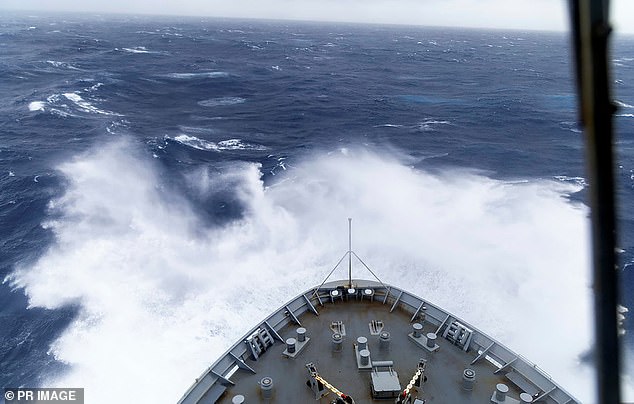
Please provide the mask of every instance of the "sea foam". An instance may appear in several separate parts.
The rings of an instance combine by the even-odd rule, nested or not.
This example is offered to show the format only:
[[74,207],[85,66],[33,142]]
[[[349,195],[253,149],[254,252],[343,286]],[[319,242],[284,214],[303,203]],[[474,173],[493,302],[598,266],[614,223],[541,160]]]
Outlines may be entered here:
[[217,78],[228,77],[230,73],[219,71],[211,71],[207,72],[183,73],[171,73],[166,75],[166,77],[174,79],[185,80],[199,78]]
[[262,145],[253,144],[245,142],[240,139],[228,139],[217,142],[208,141],[197,137],[185,134],[181,134],[172,138],[167,135],[165,138],[199,150],[214,151],[241,150],[266,150],[266,147]]
[[42,101],[32,101],[34,102],[30,102],[28,106],[29,111],[44,111],[46,103]]
[[245,103],[246,99],[239,97],[219,97],[221,98],[216,98],[199,101],[198,104],[204,107],[208,107],[225,106],[238,104]]

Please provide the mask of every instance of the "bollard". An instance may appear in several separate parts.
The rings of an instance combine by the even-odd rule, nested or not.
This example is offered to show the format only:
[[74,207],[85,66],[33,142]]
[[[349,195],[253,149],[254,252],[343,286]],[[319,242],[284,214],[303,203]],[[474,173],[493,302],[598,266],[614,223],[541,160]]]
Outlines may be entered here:
[[359,352],[360,358],[360,363],[362,366],[366,366],[369,365],[370,361],[370,351],[366,349],[364,349]]
[[504,402],[506,398],[506,394],[507,394],[509,390],[508,386],[502,383],[496,384],[496,388],[495,397],[498,402]]
[[359,351],[363,350],[367,348],[367,338],[363,336],[361,336],[357,338],[358,350]]
[[288,338],[286,341],[287,349],[288,353],[294,353],[296,349],[296,339],[294,338]]
[[423,328],[422,324],[418,323],[415,323],[412,325],[413,329],[413,337],[415,338],[419,338],[421,337],[421,333]]
[[379,348],[383,350],[385,350],[389,349],[391,338],[390,333],[386,331],[384,331],[380,333],[379,338]]
[[333,352],[341,352],[343,339],[342,335],[338,333],[334,333],[332,336],[332,346]]
[[273,382],[272,378],[268,377],[265,377],[260,380],[260,388],[262,396],[265,399],[269,399],[272,397],[273,391]]
[[298,327],[300,328],[297,328],[297,341],[302,342],[304,342],[306,338],[306,329],[302,327]]
[[435,343],[437,336],[435,333],[427,333],[426,338],[427,336],[427,342],[426,344],[428,348],[434,348],[436,344]]
[[532,403],[533,401],[533,397],[529,394],[524,392],[520,394],[520,403]]
[[471,369],[468,368],[463,371],[462,384],[462,388],[465,390],[469,391],[473,390],[474,385],[475,381],[475,371]]

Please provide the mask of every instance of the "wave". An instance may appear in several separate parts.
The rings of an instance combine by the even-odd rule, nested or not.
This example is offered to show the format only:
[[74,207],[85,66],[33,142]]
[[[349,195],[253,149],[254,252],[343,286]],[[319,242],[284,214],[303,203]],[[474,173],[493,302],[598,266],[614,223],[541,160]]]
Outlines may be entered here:
[[[81,301],[80,313],[51,346],[52,354],[72,367],[63,375],[49,375],[46,385],[82,385],[101,404],[115,401],[124,394],[129,402],[176,401],[195,378],[232,343],[272,309],[304,289],[319,283],[347,244],[347,216],[355,217],[358,253],[378,270],[384,281],[404,287],[457,314],[529,358],[584,401],[592,399],[592,372],[577,360],[592,344],[588,209],[561,196],[577,188],[573,184],[532,179],[524,183],[506,183],[480,175],[449,170],[434,174],[417,170],[391,157],[352,150],[307,158],[282,174],[273,186],[264,186],[260,164],[240,163],[219,171],[201,170],[201,174],[185,178],[190,186],[209,193],[219,189],[233,193],[245,211],[241,219],[226,226],[212,227],[197,216],[196,207],[177,191],[167,189],[151,158],[135,154],[126,142],[107,146],[76,157],[58,167],[68,184],[63,194],[50,202],[51,219],[45,223],[57,242],[34,263],[17,268],[7,280],[13,288],[23,288],[32,307],[56,308]],[[543,329],[549,329],[548,344],[534,344],[543,337]],[[246,278],[253,287],[244,288]],[[235,290],[242,291],[237,302]]]
[[[95,106],[81,96],[79,91],[60,94],[54,94],[47,97],[46,102],[42,101],[31,101],[28,106],[29,111],[47,111],[54,115],[62,117],[77,117],[70,106],[65,101],[71,101],[73,106],[75,106],[80,112],[113,116],[122,116],[121,114],[101,109]],[[96,91],[104,83],[98,83],[82,91],[86,92]]]
[[376,128],[381,127],[397,128],[400,128],[404,126],[405,125],[397,124],[392,124],[386,123],[388,124],[382,124],[373,126]]
[[625,108],[634,108],[634,105],[631,105],[618,100],[615,100],[614,102],[618,107]]
[[230,75],[229,73],[220,71],[211,71],[207,72],[187,73],[171,73],[166,75],[166,77],[174,79],[182,80],[186,80],[200,78],[216,78],[229,77]]
[[181,134],[172,138],[167,135],[165,138],[199,150],[212,151],[252,150],[266,150],[266,146],[244,142],[240,139],[229,139],[217,142],[212,142],[193,136],[185,134]]
[[440,125],[449,125],[452,123],[451,122],[443,120],[442,120],[427,119],[417,124],[417,129],[423,131],[434,131],[436,130],[435,126]]
[[233,105],[243,103],[247,100],[240,97],[219,97],[221,98],[216,98],[199,101],[198,104],[205,107],[211,107],[222,106]]
[[426,160],[431,159],[441,158],[449,156],[449,153],[447,152],[444,153],[440,153],[427,155],[425,155],[419,158],[422,160]]
[[148,51],[146,47],[142,46],[137,46],[139,47],[127,48],[122,48],[123,51],[131,53],[150,53],[152,52]]
[[28,106],[29,111],[44,111],[46,103],[42,101],[32,101],[34,102],[30,102]]
[[84,99],[76,92],[70,93],[64,93],[63,96],[67,99],[75,104],[81,111],[91,113],[114,116],[123,116],[117,113],[100,109],[96,107],[89,102]]
[[412,126],[408,126],[400,124],[389,124],[391,123],[375,125],[372,127],[379,128],[383,127],[388,128],[401,128],[406,127],[410,129],[414,129],[422,131],[434,131],[436,130],[435,126],[440,125],[451,125],[451,121],[430,119],[427,119],[423,121],[416,124]]
[[134,54],[166,54],[166,52],[162,51],[152,51],[143,46],[138,46],[134,47],[115,48],[116,51],[121,51]]
[[578,123],[574,121],[561,121],[563,122],[559,122],[559,127],[563,129],[574,133],[582,133],[582,131],[579,127]]
[[557,180],[562,182],[574,184],[578,186],[579,187],[575,192],[581,191],[584,188],[588,187],[588,184],[585,178],[581,177],[571,177],[563,175],[559,175],[561,176],[554,176],[553,178]]
[[83,89],[85,90],[82,91],[89,92],[95,91],[97,90],[102,86],[105,84],[101,82],[99,82],[89,87]]
[[80,69],[69,63],[57,61],[49,60],[48,60],[45,62],[55,67],[68,69],[73,70],[80,70]]

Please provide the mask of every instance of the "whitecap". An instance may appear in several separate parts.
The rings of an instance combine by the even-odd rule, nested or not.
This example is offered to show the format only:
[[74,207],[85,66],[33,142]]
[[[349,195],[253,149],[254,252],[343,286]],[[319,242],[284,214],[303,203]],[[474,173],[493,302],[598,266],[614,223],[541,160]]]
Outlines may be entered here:
[[633,118],[634,116],[634,114],[629,113],[627,114],[618,114],[615,116],[620,117],[626,117]]
[[41,101],[34,101],[30,103],[29,103],[28,107],[29,111],[44,111],[45,109],[45,102]]
[[95,91],[100,87],[104,85],[104,83],[100,82],[98,82],[98,83],[94,85],[84,89],[84,91],[88,92],[91,91]]
[[280,66],[276,65],[270,67],[273,68],[271,69],[278,71],[282,70],[281,69]]
[[421,122],[417,125],[417,129],[421,130],[422,131],[433,131],[437,130],[433,126],[440,125],[449,125],[450,123],[449,121],[441,120],[428,119],[422,122]]
[[240,97],[221,97],[199,101],[198,105],[206,107],[226,106],[238,104],[243,103],[247,100]]
[[397,128],[399,128],[403,127],[403,125],[397,124],[392,124],[386,123],[388,124],[382,124],[373,126],[376,128],[381,127]]
[[239,139],[227,139],[229,140],[224,140],[217,143],[218,150],[266,150],[266,147],[261,145],[252,144],[244,142]]
[[210,72],[187,73],[171,73],[166,76],[174,79],[184,80],[198,78],[215,78],[228,77],[230,73],[219,71],[208,71]]
[[634,108],[634,105],[631,105],[618,100],[615,100],[614,102],[618,107],[625,108]]
[[136,54],[163,54],[166,52],[156,51],[152,51],[143,46],[136,46],[134,47],[115,48],[115,50],[122,51],[129,53]]
[[166,135],[166,138],[187,146],[200,150],[217,150],[217,147],[215,143],[211,142],[193,136],[182,134],[172,138]]
[[244,142],[240,139],[229,139],[217,142],[208,141],[197,137],[185,134],[181,134],[172,138],[168,136],[165,138],[196,149],[206,151],[217,151],[215,152],[231,150],[266,150],[265,146]]
[[122,48],[122,50],[123,50],[130,53],[150,53],[145,46],[138,46],[137,47],[127,48]]
[[58,61],[51,60],[47,60],[46,62],[54,67],[59,68],[63,68],[73,70],[79,70],[78,68],[73,65],[69,63]]
[[117,133],[119,128],[126,128],[129,122],[125,120],[122,120],[118,121],[114,121],[109,124],[106,128],[106,131],[110,134],[115,134]]
[[51,114],[59,116],[64,118],[69,117],[77,117],[77,115],[58,109],[54,108],[51,108],[50,110]]
[[557,176],[553,176],[553,178],[561,182],[570,183],[578,186],[582,188],[584,188],[588,186],[588,184],[585,178],[581,177],[572,177],[564,175],[559,175]]
[[71,101],[80,109],[85,112],[101,114],[106,115],[110,115],[121,116],[121,115],[113,112],[102,110],[96,107],[89,102],[85,100],[76,92],[72,93],[64,93],[63,96],[67,99]]
[[8,174],[9,177],[15,177],[15,173],[13,171],[9,171]]

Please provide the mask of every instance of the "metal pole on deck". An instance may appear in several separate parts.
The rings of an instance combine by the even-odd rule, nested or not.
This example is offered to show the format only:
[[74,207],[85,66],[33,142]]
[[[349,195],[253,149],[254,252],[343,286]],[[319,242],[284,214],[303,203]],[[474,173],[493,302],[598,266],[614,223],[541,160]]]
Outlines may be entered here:
[[620,363],[617,317],[618,289],[618,278],[616,252],[616,228],[612,116],[616,109],[611,100],[608,49],[608,41],[611,30],[608,20],[609,10],[609,0],[569,0],[572,20],[573,42],[576,58],[577,85],[580,97],[579,109],[586,140],[587,167],[589,179],[593,250],[593,276],[595,331],[595,354],[598,391],[597,402],[604,404],[616,404],[620,402]]
[[351,226],[352,218],[348,218],[349,226],[349,247],[348,251],[349,265],[349,288],[352,288],[352,259],[351,238]]

